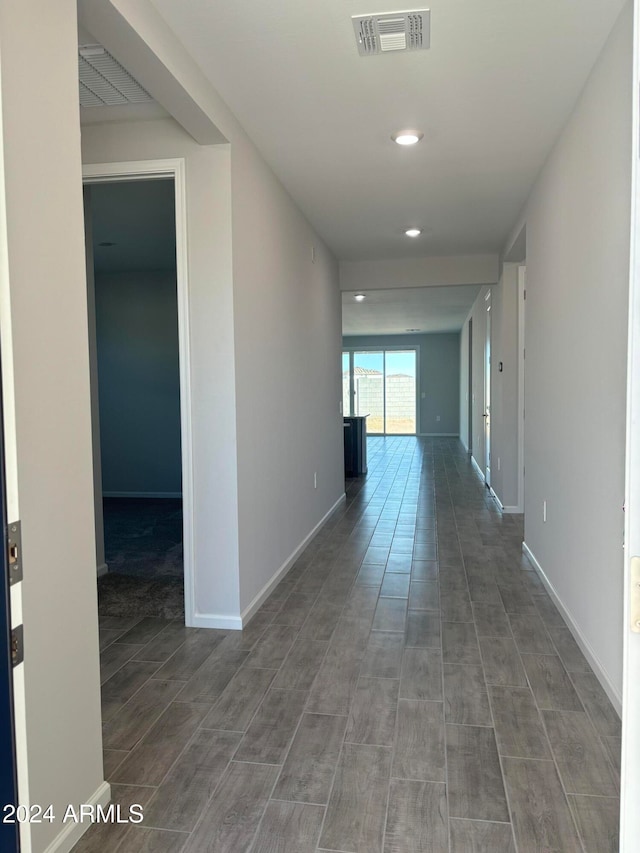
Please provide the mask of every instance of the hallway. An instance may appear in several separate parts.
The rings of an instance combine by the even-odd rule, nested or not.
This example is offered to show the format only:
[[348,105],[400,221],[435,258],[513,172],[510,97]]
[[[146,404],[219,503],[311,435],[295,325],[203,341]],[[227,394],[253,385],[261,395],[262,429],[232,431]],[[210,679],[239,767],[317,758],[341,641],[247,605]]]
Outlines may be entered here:
[[144,805],[143,825],[95,825],[74,849],[78,853],[245,853],[331,851],[350,853],[474,853],[525,853],[542,849],[597,853],[617,850],[620,721],[521,549],[522,517],[501,516],[456,439],[369,438],[369,476],[347,482],[347,502],[312,542],[243,633],[186,629],[177,621],[104,619],[101,625],[105,770],[116,803]]

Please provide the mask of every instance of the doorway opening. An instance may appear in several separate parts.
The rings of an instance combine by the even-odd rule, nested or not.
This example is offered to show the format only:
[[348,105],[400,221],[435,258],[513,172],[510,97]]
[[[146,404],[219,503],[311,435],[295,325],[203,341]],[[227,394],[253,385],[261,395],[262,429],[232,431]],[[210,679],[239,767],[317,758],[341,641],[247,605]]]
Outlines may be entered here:
[[184,186],[180,161],[170,161],[163,170],[146,163],[141,172],[118,166],[92,167],[85,169],[85,205],[91,370],[99,614],[101,620],[117,617],[153,617],[189,623],[193,616],[191,463],[189,420],[188,324],[184,235]]

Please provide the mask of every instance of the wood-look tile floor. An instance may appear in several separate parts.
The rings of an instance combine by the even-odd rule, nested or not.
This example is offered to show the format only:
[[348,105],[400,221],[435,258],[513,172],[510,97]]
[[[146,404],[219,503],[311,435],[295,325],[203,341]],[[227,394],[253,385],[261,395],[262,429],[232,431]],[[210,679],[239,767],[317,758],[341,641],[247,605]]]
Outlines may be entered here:
[[79,853],[303,853],[322,850],[349,853],[533,853],[539,851],[602,853],[617,851],[620,721],[521,549],[522,517],[501,516],[456,439],[370,438],[368,477],[348,481],[347,502],[330,520],[243,632],[207,631],[157,619],[104,619],[101,624],[105,769],[116,804],[144,806],[143,825],[95,825],[74,849]]

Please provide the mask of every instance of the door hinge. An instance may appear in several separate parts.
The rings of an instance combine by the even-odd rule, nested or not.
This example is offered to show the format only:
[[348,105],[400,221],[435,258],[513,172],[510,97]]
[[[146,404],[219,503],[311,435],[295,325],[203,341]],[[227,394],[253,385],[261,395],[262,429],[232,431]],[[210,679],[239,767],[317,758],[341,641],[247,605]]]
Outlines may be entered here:
[[11,630],[11,652],[12,666],[15,667],[22,663],[24,659],[23,625],[22,624]]
[[15,521],[8,524],[6,545],[7,551],[7,561],[10,586],[23,580],[23,569],[21,531],[21,521]]
[[526,288],[523,292],[523,297],[526,302]]

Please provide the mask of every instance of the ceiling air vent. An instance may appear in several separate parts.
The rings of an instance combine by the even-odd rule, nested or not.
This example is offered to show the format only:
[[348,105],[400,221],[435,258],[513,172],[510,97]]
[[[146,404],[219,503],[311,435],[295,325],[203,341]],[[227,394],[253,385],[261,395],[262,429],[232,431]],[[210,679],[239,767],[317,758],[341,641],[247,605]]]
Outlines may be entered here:
[[428,49],[430,45],[430,9],[408,11],[359,16],[352,17],[359,53],[364,56],[375,55],[383,52]]
[[149,102],[153,99],[113,56],[101,45],[93,44],[80,46],[78,51],[80,99],[81,107],[96,107]]

